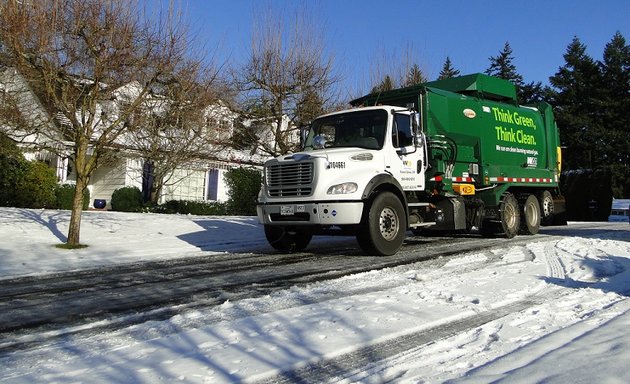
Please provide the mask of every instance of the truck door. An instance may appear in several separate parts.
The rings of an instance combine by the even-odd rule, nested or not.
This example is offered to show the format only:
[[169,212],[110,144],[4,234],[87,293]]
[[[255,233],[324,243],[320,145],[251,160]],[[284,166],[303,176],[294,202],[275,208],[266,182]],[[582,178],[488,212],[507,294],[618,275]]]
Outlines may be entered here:
[[392,134],[391,141],[392,139],[393,152],[390,158],[389,168],[394,177],[398,180],[404,190],[412,191],[419,190],[423,190],[425,185],[425,166],[424,151],[422,145],[414,135],[412,127],[412,120],[413,116],[408,112],[403,113],[394,113],[393,118]]

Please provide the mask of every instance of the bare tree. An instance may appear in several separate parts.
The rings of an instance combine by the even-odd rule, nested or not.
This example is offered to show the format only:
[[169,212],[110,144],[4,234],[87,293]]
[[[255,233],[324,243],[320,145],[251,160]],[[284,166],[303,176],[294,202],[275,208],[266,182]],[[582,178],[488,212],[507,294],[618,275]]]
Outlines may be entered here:
[[[129,132],[131,117],[144,106],[154,90],[172,81],[177,69],[185,60],[187,41],[181,25],[171,12],[155,23],[149,24],[149,17],[143,17],[137,4],[128,0],[7,0],[0,2],[0,40],[3,44],[6,64],[16,70],[26,81],[28,87],[49,117],[40,121],[28,121],[18,127],[23,135],[38,135],[37,143],[52,151],[68,151],[76,174],[76,186],[67,242],[71,246],[79,246],[83,194],[95,169],[109,158],[122,143],[125,133]],[[19,109],[29,108],[29,99],[16,94],[14,98]]]
[[372,61],[371,76],[372,81],[371,92],[373,93],[386,91],[401,87],[411,86],[422,83],[426,81],[426,77],[417,62],[417,55],[412,45],[407,43],[403,52],[399,53],[395,48],[379,49],[375,59]]
[[265,154],[276,155],[295,149],[298,125],[309,119],[331,100],[331,90],[337,79],[333,72],[333,58],[326,53],[321,34],[313,26],[303,8],[302,13],[298,12],[290,18],[295,22],[287,27],[283,15],[272,10],[258,14],[253,30],[251,42],[251,52],[245,65],[235,73],[235,78],[244,97],[245,110],[250,114],[253,122],[247,129],[259,131],[252,135],[252,131],[240,136],[250,137]]
[[180,180],[172,180],[174,172],[177,168],[199,162],[202,158],[215,157],[221,150],[222,146],[218,144],[223,137],[218,125],[221,116],[215,116],[220,105],[215,92],[215,71],[209,72],[198,62],[187,65],[170,81],[161,85],[159,94],[154,94],[144,102],[140,111],[133,116],[127,141],[131,149],[138,152],[144,160],[149,183],[148,201],[158,203],[163,187]]

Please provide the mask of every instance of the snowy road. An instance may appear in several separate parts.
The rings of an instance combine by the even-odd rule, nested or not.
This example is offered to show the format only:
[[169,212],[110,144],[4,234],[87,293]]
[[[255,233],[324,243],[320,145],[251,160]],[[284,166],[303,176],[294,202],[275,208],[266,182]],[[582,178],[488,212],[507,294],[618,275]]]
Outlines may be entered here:
[[[462,253],[491,248],[496,246],[525,244],[530,238],[506,239],[485,239],[478,236],[465,237],[409,238],[403,250],[393,257],[370,257],[359,254],[357,249],[340,246],[317,247],[309,252],[290,254],[249,254],[231,253],[218,255],[190,257],[173,260],[140,262],[60,273],[44,274],[0,280],[0,333],[7,339],[0,346],[0,352],[30,346],[7,340],[18,340],[20,335],[36,332],[40,329],[91,330],[88,323],[106,320],[108,330],[151,320],[162,320],[192,308],[213,306],[229,300],[234,301],[268,295],[296,284],[306,284],[374,270],[421,262],[431,262],[434,268],[438,268],[450,257],[457,257]],[[438,262],[430,260],[441,258]]]
[[[517,237],[514,243],[502,242],[481,250],[467,242],[483,242],[481,238],[446,239],[427,241],[412,238],[397,257],[412,258],[419,250],[450,254],[427,260],[395,262],[386,267],[373,268],[359,254],[352,254],[353,240],[321,239],[312,249],[327,248],[319,253],[307,251],[304,262],[326,279],[289,280],[287,286],[262,291],[256,297],[222,298],[220,305],[187,307],[177,303],[174,316],[107,330],[107,319],[98,320],[105,328],[86,333],[57,329],[19,335],[21,341],[45,339],[35,347],[0,354],[0,382],[121,382],[142,383],[165,382],[369,382],[515,382],[630,382],[626,367],[630,357],[630,242],[628,223],[573,223],[565,228],[547,228],[534,238]],[[17,276],[43,277],[48,273],[90,268],[117,268],[123,263],[165,262],[186,264],[186,257],[269,258],[258,224],[248,218],[200,218],[90,212],[84,220],[84,238],[92,246],[77,253],[59,253],[49,248],[65,225],[63,213],[34,211],[28,212],[0,208],[1,274],[6,281]],[[365,268],[348,275],[334,274],[354,263]],[[119,260],[110,248],[127,249]],[[109,233],[120,240],[114,246]],[[290,265],[304,267],[300,261]]]

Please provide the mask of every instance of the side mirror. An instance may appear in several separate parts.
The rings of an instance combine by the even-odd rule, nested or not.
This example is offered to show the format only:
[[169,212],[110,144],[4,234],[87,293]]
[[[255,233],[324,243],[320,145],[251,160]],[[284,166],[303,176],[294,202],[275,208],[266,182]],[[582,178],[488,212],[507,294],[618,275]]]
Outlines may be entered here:
[[414,133],[414,134],[418,135],[420,130],[420,114],[417,112],[416,112],[411,115],[411,122],[412,130]]
[[422,128],[421,127],[420,113],[416,112],[410,116],[411,120],[412,130],[414,137],[414,142],[416,146],[417,147],[421,147],[424,145],[423,140]]
[[326,140],[324,136],[320,135],[318,135],[314,137],[313,142],[313,147],[316,149],[324,149],[326,144]]

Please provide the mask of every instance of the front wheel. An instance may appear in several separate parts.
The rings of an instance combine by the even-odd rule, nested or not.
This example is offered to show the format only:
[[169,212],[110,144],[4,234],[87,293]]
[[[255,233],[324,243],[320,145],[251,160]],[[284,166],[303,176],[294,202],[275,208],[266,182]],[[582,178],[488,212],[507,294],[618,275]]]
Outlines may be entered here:
[[399,250],[403,243],[405,236],[407,223],[404,209],[400,200],[397,196],[390,192],[383,192],[376,196],[368,208],[367,216],[365,217],[357,235],[357,239],[362,249],[368,254],[381,255],[393,255]]
[[309,244],[313,234],[301,228],[291,228],[279,226],[265,225],[264,228],[266,238],[270,245],[277,250],[285,252],[295,252],[304,250]]

